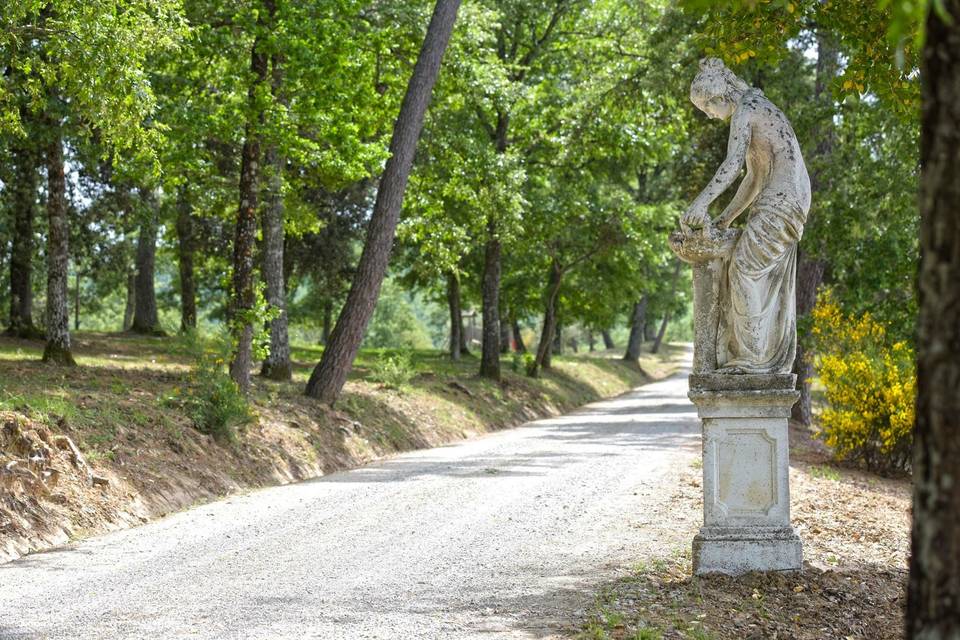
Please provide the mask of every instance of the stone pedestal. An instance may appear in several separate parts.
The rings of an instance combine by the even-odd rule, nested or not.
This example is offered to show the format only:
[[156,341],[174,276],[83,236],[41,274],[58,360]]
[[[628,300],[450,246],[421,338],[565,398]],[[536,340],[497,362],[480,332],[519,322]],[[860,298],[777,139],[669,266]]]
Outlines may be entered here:
[[693,541],[693,565],[695,574],[720,573],[737,575],[752,571],[776,571],[799,570],[802,564],[802,543],[790,524],[789,507],[789,459],[788,424],[791,408],[798,398],[794,374],[744,375],[714,374],[690,375],[690,397],[698,409],[703,425],[703,465],[704,525]]

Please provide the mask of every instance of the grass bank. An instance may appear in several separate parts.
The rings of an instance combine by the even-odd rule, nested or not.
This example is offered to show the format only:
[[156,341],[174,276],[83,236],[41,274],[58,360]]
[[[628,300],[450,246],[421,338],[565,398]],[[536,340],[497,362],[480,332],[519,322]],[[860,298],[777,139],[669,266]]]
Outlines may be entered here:
[[682,362],[685,348],[671,344],[658,356],[645,355],[638,364],[621,361],[614,352],[555,357],[555,367],[536,380],[512,370],[512,358],[504,357],[504,378],[500,385],[477,377],[474,357],[454,363],[437,351],[408,353],[400,376],[390,376],[389,365],[396,353],[366,350],[360,357],[335,409],[303,396],[302,388],[322,349],[308,346],[294,347],[294,381],[284,384],[256,378],[251,396],[253,419],[238,428],[233,442],[200,432],[177,399],[197,384],[189,351],[178,339],[111,334],[78,333],[73,339],[79,368],[55,368],[39,362],[42,343],[0,338],[0,531],[0,561],[104,531],[138,524],[180,509],[243,490],[310,478],[353,467],[399,452],[438,445],[566,411],[673,373]]

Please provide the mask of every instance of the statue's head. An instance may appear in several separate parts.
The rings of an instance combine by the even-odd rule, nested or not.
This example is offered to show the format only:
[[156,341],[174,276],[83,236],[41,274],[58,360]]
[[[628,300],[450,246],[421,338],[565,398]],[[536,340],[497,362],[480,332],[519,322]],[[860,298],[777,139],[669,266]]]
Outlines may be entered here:
[[719,58],[705,58],[700,61],[699,71],[691,85],[690,96],[692,102],[709,117],[724,120],[728,119],[736,108],[737,100],[743,92],[749,89],[749,85],[728,69]]

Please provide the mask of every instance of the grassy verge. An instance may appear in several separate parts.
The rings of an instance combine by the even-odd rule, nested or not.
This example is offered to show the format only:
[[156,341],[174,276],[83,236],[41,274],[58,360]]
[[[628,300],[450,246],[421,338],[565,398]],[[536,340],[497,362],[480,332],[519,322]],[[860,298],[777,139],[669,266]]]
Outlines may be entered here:
[[173,401],[198,385],[188,348],[174,338],[82,333],[75,336],[75,353],[80,366],[72,370],[40,364],[41,343],[0,338],[0,469],[12,463],[17,473],[0,474],[7,501],[0,505],[0,561],[112,528],[128,526],[236,491],[323,475],[411,449],[429,447],[566,411],[599,398],[612,396],[677,370],[685,352],[683,346],[669,345],[660,356],[645,356],[638,365],[621,361],[613,352],[556,357],[554,369],[536,380],[511,370],[511,358],[504,358],[504,380],[498,384],[476,377],[477,361],[469,357],[456,364],[437,352],[364,351],[358,360],[339,403],[332,409],[302,395],[303,385],[322,350],[316,347],[296,346],[293,382],[279,383],[256,378],[251,397],[252,420],[234,429],[234,438],[217,438],[199,431],[181,402]]

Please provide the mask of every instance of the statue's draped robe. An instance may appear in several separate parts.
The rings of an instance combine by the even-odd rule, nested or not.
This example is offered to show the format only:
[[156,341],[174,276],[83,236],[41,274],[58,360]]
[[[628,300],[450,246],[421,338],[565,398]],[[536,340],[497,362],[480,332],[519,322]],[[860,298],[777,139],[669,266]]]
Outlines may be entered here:
[[[765,184],[750,209],[745,227],[730,257],[725,263],[720,285],[720,313],[717,346],[717,358],[719,370],[740,373],[789,373],[792,369],[796,348],[795,296],[797,251],[809,205],[809,193],[797,193],[781,184]],[[761,171],[768,171],[777,159],[766,155],[767,147],[759,145],[750,149],[752,163]]]

